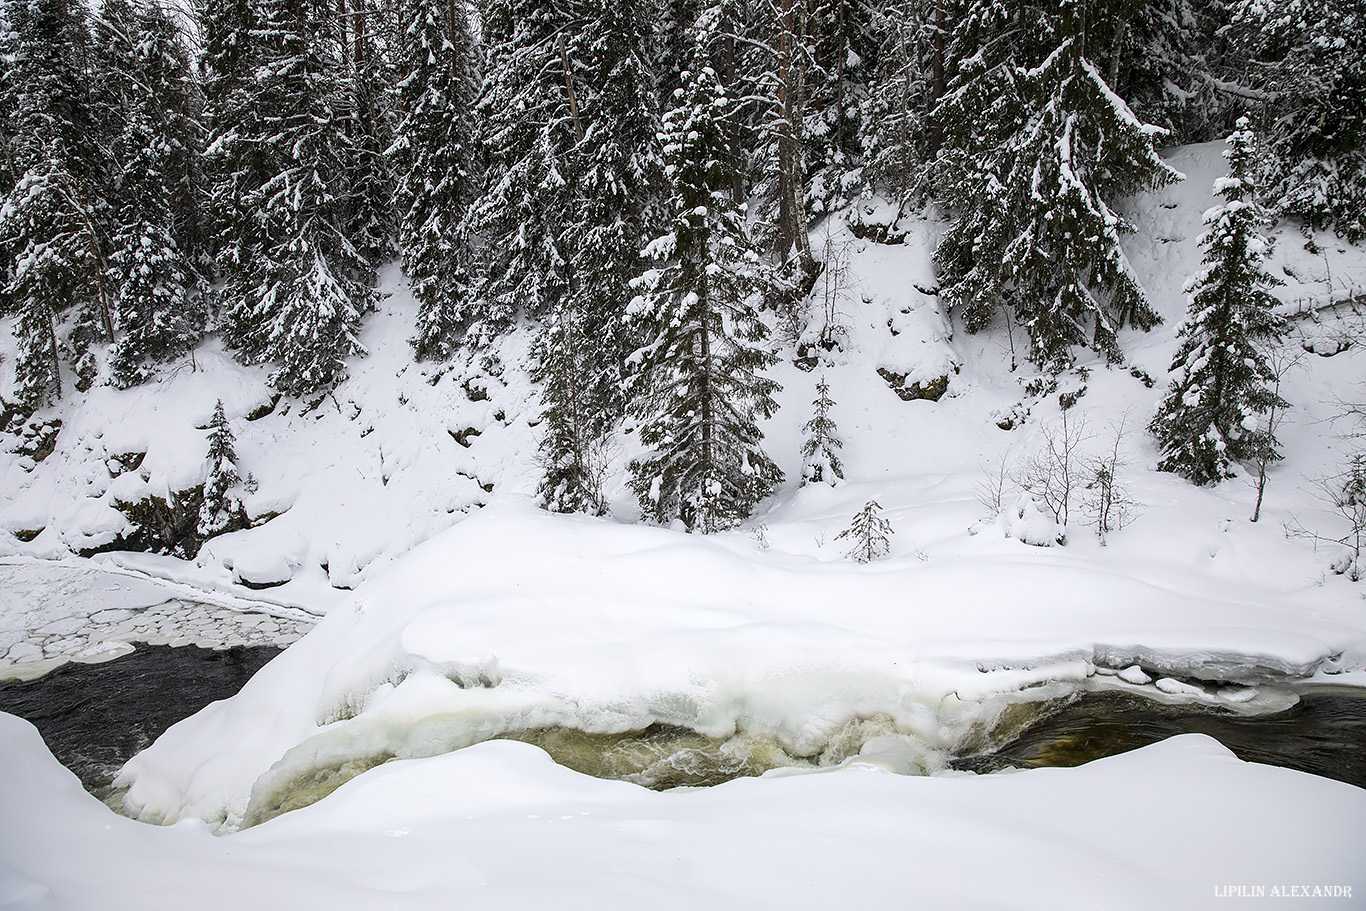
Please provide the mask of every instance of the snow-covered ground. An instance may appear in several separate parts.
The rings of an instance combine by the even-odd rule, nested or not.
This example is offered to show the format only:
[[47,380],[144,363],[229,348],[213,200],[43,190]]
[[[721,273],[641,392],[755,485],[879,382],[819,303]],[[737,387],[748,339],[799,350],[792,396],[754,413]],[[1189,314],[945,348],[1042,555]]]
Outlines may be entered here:
[[1225,907],[1230,888],[1333,897],[1274,900],[1276,907],[1361,907],[1365,888],[1359,833],[1366,791],[1297,772],[1240,762],[1213,740],[1193,734],[1072,770],[1043,770],[987,776],[913,778],[858,762],[833,772],[736,780],[715,788],[661,793],[572,773],[527,744],[495,741],[434,758],[390,763],[365,774],[322,802],[235,835],[215,839],[195,820],[159,829],[114,816],[49,757],[38,737],[24,722],[0,715],[0,805],[0,903],[7,907],[154,911],[173,908],[482,909],[744,909],[871,908],[996,909],[1195,909]]
[[[156,384],[126,393],[102,387],[64,410],[56,451],[41,462],[0,454],[0,526],[34,539],[0,541],[12,590],[41,590],[49,574],[82,572],[124,588],[100,599],[28,599],[22,621],[6,620],[11,662],[31,656],[29,635],[86,635],[85,647],[118,639],[79,631],[99,601],[132,610],[180,598],[322,622],[229,699],[174,727],[122,771],[128,810],[164,830],[117,818],[83,796],[21,725],[3,718],[0,783],[14,812],[0,818],[0,905],[70,908],[205,904],[488,907],[806,907],[917,902],[933,908],[1208,907],[1223,886],[1343,886],[1366,902],[1366,877],[1353,828],[1366,794],[1352,786],[1238,762],[1211,741],[1187,737],[1080,769],[970,777],[942,774],[946,753],[981,741],[1011,703],[1101,686],[1248,711],[1271,711],[1314,684],[1366,685],[1366,589],[1331,572],[1339,551],[1286,528],[1341,534],[1316,484],[1341,461],[1337,399],[1365,398],[1366,352],[1349,302],[1298,321],[1292,349],[1310,351],[1285,378],[1284,462],[1273,466],[1260,522],[1249,522],[1256,490],[1245,476],[1205,490],[1155,471],[1156,454],[1142,429],[1162,393],[1221,144],[1175,149],[1169,159],[1189,180],[1128,204],[1141,230],[1127,250],[1165,323],[1152,333],[1124,332],[1125,366],[1087,361],[1047,393],[1026,390],[1031,373],[1005,325],[972,337],[956,331],[931,294],[934,220],[916,220],[903,247],[860,242],[837,225],[814,243],[848,265],[829,298],[818,284],[812,308],[833,312],[846,344],[809,373],[788,362],[773,371],[785,388],[765,442],[790,481],[744,529],[704,538],[638,524],[623,477],[634,441],[621,443],[609,491],[614,519],[553,516],[534,509],[536,417],[522,334],[505,341],[497,360],[442,369],[407,363],[413,304],[392,270],[351,379],[314,407],[285,399],[263,417],[264,372],[241,368],[212,346]],[[1059,392],[1078,396],[1068,420],[1089,425],[1091,452],[1106,451],[1120,422],[1131,522],[1101,542],[1078,513],[1062,546],[1037,547],[1039,518],[986,509],[982,485],[1036,452],[1061,418]],[[203,426],[220,396],[237,432],[240,463],[260,484],[247,507],[270,522],[210,541],[193,563],[143,555],[68,556],[110,540],[124,528],[114,499],[183,488],[202,477]],[[610,734],[657,723],[687,728],[786,770],[705,790],[658,794],[569,772],[531,746],[488,738],[556,726]],[[1290,311],[1348,299],[1366,284],[1366,255],[1325,236],[1313,255],[1287,230],[1276,253]],[[831,386],[848,482],[798,488],[801,428],[822,375]],[[868,499],[878,500],[895,530],[888,559],[856,565],[838,535]],[[949,377],[940,401],[903,401],[877,368],[909,385]]]

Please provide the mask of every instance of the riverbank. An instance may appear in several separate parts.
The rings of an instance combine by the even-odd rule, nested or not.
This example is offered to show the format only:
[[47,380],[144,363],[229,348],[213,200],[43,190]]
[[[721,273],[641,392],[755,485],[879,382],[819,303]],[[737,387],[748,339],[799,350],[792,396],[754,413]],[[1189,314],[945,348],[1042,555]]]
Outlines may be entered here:
[[658,793],[621,782],[599,781],[557,766],[532,745],[500,741],[429,759],[394,762],[354,781],[326,800],[236,835],[216,839],[194,820],[161,829],[113,816],[49,757],[32,727],[0,715],[0,801],[8,808],[0,827],[3,897],[19,907],[155,911],[183,907],[187,899],[204,909],[323,907],[339,911],[530,908],[550,904],[563,909],[720,909],[879,906],[898,899],[943,909],[1050,908],[1064,910],[1221,907],[1217,890],[1228,885],[1325,884],[1348,890],[1343,907],[1359,907],[1363,886],[1357,826],[1366,810],[1366,791],[1321,778],[1239,761],[1208,737],[1185,736],[1078,769],[960,777],[907,778],[861,763],[831,772],[736,780],[716,788]]

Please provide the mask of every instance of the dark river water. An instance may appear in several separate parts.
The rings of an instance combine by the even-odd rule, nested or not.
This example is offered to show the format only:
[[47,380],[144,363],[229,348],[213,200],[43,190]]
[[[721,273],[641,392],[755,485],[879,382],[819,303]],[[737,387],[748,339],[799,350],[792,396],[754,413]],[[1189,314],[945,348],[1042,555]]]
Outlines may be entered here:
[[[1008,767],[1072,766],[1144,746],[1178,734],[1196,732],[1214,737],[1243,759],[1305,771],[1366,788],[1366,697],[1351,695],[1310,695],[1286,712],[1251,717],[1188,706],[1169,706],[1128,694],[1098,691],[1048,705],[1014,738],[983,755],[956,757],[951,766],[981,773]],[[0,684],[0,709],[30,720],[39,730],[57,759],[77,774],[87,789],[102,799],[110,795],[112,777],[122,764],[174,723],[212,702],[235,694],[256,671],[281,651],[273,646],[216,651],[192,647],[144,646],[126,656],[102,664],[65,666],[35,681]],[[569,731],[534,731],[518,737],[542,746],[563,764],[600,777],[623,778],[657,788],[715,784],[736,776],[760,774],[765,765],[708,758],[714,751],[698,733],[656,726],[646,731],[608,736]],[[656,772],[665,766],[672,770],[661,777]]]
[[987,772],[1007,767],[1068,767],[1139,748],[1179,734],[1200,733],[1214,737],[1243,760],[1291,768],[1366,788],[1366,696],[1309,695],[1289,710],[1270,715],[1242,716],[1219,710],[1161,704],[1138,696],[1115,692],[1088,693],[1046,712],[1014,739],[987,755],[959,758],[952,764],[958,769]]
[[128,655],[98,664],[67,664],[36,680],[0,683],[0,710],[29,720],[40,732],[55,757],[78,776],[88,791],[104,799],[114,774],[130,758],[175,723],[213,702],[236,694],[253,674],[283,650],[275,647],[237,647],[220,651],[193,647],[141,646]]

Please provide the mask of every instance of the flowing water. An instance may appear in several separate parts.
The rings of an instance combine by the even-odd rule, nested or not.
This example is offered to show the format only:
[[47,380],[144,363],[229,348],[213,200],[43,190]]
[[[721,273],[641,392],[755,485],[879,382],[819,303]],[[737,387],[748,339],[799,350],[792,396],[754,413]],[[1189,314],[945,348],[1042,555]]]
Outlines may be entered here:
[[[1349,691],[1307,696],[1288,711],[1264,715],[1237,715],[1217,709],[1168,705],[1120,692],[1086,692],[1069,699],[1013,707],[1025,712],[986,737],[983,753],[948,758],[951,768],[985,773],[1007,767],[1071,766],[1137,748],[1177,734],[1195,732],[1215,737],[1243,759],[1296,769],[1366,787],[1366,695]],[[97,796],[107,800],[117,768],[173,723],[236,691],[281,649],[265,647],[216,650],[154,646],[102,664],[65,666],[35,681],[0,684],[0,709],[30,720],[40,730],[53,753]],[[626,733],[594,734],[556,727],[502,735],[538,745],[563,765],[593,776],[631,781],[655,789],[707,786],[781,767],[809,768],[835,765],[881,744],[891,744],[903,753],[873,750],[882,764],[902,772],[943,766],[943,758],[911,750],[888,718],[855,721],[818,756],[790,756],[772,739],[741,734],[713,740],[686,728],[661,725]],[[310,790],[282,793],[262,818],[312,803],[355,775],[392,757],[386,753],[336,771]]]
[[1003,768],[1068,767],[1139,748],[1181,733],[1203,733],[1218,740],[1243,760],[1300,770],[1366,788],[1366,695],[1331,694],[1307,695],[1291,709],[1276,714],[1248,716],[1187,705],[1168,705],[1120,692],[1093,692],[1051,707],[1014,739],[985,754],[955,759],[954,768],[987,773]]

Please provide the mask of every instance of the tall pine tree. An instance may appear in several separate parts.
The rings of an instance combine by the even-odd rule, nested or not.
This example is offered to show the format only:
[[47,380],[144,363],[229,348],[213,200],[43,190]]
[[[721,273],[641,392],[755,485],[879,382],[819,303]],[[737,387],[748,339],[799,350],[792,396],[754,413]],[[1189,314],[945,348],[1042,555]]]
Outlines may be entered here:
[[[944,299],[962,311],[970,330],[986,324],[1001,307],[1010,307],[1029,333],[1032,361],[1055,372],[1071,364],[1076,346],[1089,346],[1113,358],[1120,356],[1115,331],[1126,323],[1146,329],[1158,322],[1119,244],[1120,233],[1133,230],[1111,208],[1118,197],[1179,179],[1155,153],[1154,142],[1164,131],[1142,124],[1106,83],[1085,52],[1088,23],[1086,11],[1068,3],[1058,11],[1015,9],[999,0],[976,0],[954,50],[960,57],[959,75],[936,111],[946,137],[939,170],[955,217],[937,253]],[[1035,67],[1018,67],[1010,53],[990,63],[1013,45],[1022,49],[1053,46]]]
[[1178,472],[1198,484],[1215,483],[1229,476],[1234,462],[1263,458],[1277,459],[1275,438],[1263,417],[1271,407],[1288,407],[1275,393],[1275,375],[1259,345],[1277,338],[1280,324],[1273,311],[1279,302],[1269,289],[1280,282],[1267,272],[1264,262],[1271,245],[1262,230],[1268,218],[1256,201],[1254,138],[1244,118],[1228,142],[1229,175],[1216,181],[1215,191],[1224,201],[1205,215],[1209,231],[1200,238],[1205,250],[1204,267],[1186,286],[1191,296],[1190,313],[1180,330],[1182,343],[1172,363],[1173,382],[1150,427],[1163,450],[1159,470]]
[[102,10],[102,30],[106,32],[109,83],[122,83],[120,129],[111,146],[121,174],[112,197],[114,227],[109,260],[114,297],[115,340],[109,370],[114,384],[127,387],[146,378],[148,365],[180,355],[197,341],[205,321],[194,263],[181,241],[194,242],[195,221],[191,186],[199,125],[189,115],[193,93],[188,58],[173,23],[155,3],[136,9],[125,0],[108,0]]
[[447,359],[474,316],[470,285],[468,238],[462,222],[479,186],[473,111],[480,87],[476,51],[466,8],[460,0],[411,0],[403,5],[406,21],[399,52],[398,101],[404,116],[395,141],[386,154],[397,177],[396,200],[404,267],[419,308],[413,345],[419,358]]
[[90,63],[90,41],[86,8],[76,0],[8,0],[5,5],[10,59],[5,82],[14,119],[9,168],[15,181],[0,209],[0,243],[13,259],[3,296],[10,310],[18,313],[17,397],[26,408],[39,408],[61,394],[57,320],[69,310],[89,312],[104,335],[111,329],[110,304],[106,279],[107,209],[102,200],[102,184],[109,167],[97,140],[97,122],[85,74]]
[[641,271],[641,248],[666,225],[663,205],[666,188],[660,149],[652,7],[637,0],[625,0],[589,13],[582,30],[567,42],[561,60],[574,90],[576,131],[572,159],[573,218],[565,233],[574,240],[568,247],[568,286],[543,329],[536,351],[547,430],[540,450],[546,470],[542,486],[543,503],[555,511],[601,510],[600,475],[605,442],[624,411],[621,384],[625,345],[623,322],[626,302],[631,299],[630,280]]
[[778,359],[761,345],[767,332],[755,309],[772,283],[746,230],[743,211],[734,202],[723,117],[730,108],[713,71],[699,60],[679,94],[679,105],[665,115],[665,163],[673,185],[671,230],[650,243],[646,252],[658,265],[636,280],[640,295],[631,305],[632,328],[642,343],[628,361],[633,369],[629,410],[650,453],[631,464],[631,484],[646,514],[659,523],[680,519],[691,531],[711,532],[737,525],[781,480],[781,472],[763,450],[757,419],[772,416],[778,385],[758,372]]
[[481,129],[480,144],[489,166],[484,189],[471,211],[470,228],[478,263],[474,297],[481,305],[469,321],[468,341],[478,348],[507,329],[520,314],[540,318],[548,316],[569,291],[571,242],[563,227],[573,223],[576,205],[572,153],[583,128],[567,44],[583,31],[579,11],[567,0],[544,3],[531,0],[496,0],[484,14],[484,35],[488,52],[486,76],[477,114]]
[[223,177],[220,193],[239,189],[245,201],[232,213],[246,223],[230,226],[224,265],[232,298],[225,318],[227,338],[247,362],[274,362],[273,384],[285,393],[300,394],[334,385],[344,377],[346,359],[365,353],[356,336],[362,316],[374,305],[373,270],[347,234],[348,212],[345,202],[347,163],[356,154],[345,128],[347,97],[331,6],[316,0],[265,0],[258,27],[249,34],[257,43],[258,65],[245,85],[240,107],[245,116],[217,140],[227,159],[240,169]]
[[1273,155],[1272,178],[1267,188],[1280,213],[1304,219],[1312,227],[1330,226],[1352,242],[1366,238],[1366,11],[1358,0],[1240,0],[1237,19],[1247,35],[1248,50],[1264,65],[1265,88],[1270,91],[1268,144]]

